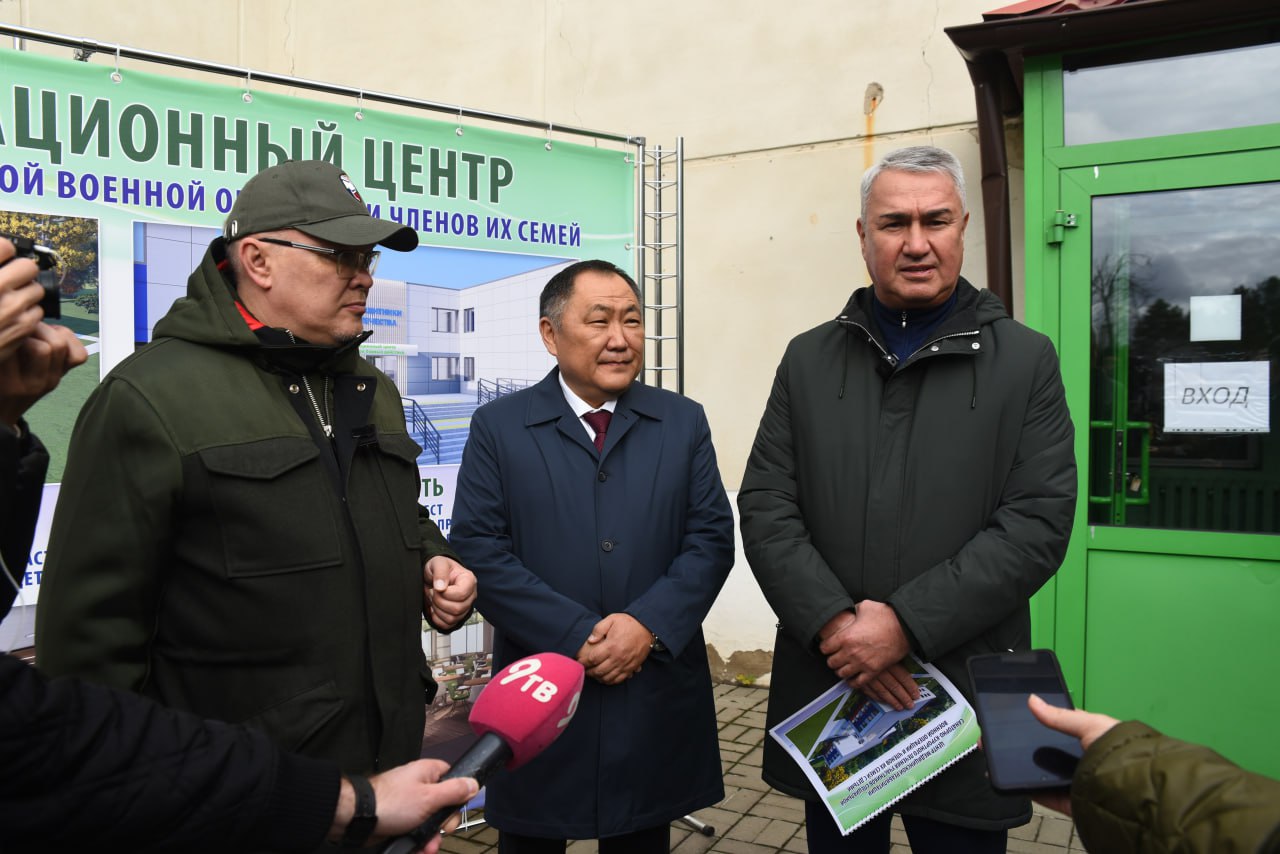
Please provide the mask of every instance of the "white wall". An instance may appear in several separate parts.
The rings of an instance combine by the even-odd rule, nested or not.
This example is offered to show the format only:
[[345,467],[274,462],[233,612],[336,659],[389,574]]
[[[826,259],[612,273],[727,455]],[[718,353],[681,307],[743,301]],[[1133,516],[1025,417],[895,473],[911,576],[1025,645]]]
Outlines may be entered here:
[[[760,0],[654,0],[642,5],[584,0],[490,0],[481,4],[432,0],[383,0],[366,8],[345,0],[175,0],[21,0],[0,5],[0,20],[180,55],[595,129],[636,134],[669,148],[683,135],[686,152],[686,392],[706,405],[727,487],[736,491],[778,358],[790,337],[835,315],[852,289],[867,282],[854,227],[858,212],[856,185],[866,167],[892,148],[929,141],[959,154],[973,185],[965,274],[978,286],[985,284],[974,96],[964,63],[942,28],[979,21],[994,0],[897,0],[891,3],[814,0],[782,6]],[[742,558],[706,625],[720,656],[772,646],[774,620]],[[873,83],[884,96],[869,115],[865,99]],[[1019,246],[1021,212],[1014,208],[1014,246]],[[31,48],[69,56],[69,49]]]
[[537,332],[538,303],[542,288],[553,275],[568,264],[559,263],[538,270],[519,274],[468,288],[460,292],[459,305],[464,308],[471,307],[476,309],[476,332],[461,334],[461,355],[475,357],[476,377],[492,381],[499,379],[514,379],[535,382],[541,379],[554,364],[553,358],[545,351]]
[[148,273],[146,295],[147,341],[153,338],[154,325],[169,309],[176,300],[186,294],[188,277],[200,264],[209,242],[216,233],[215,229],[154,223],[146,225],[144,254]]

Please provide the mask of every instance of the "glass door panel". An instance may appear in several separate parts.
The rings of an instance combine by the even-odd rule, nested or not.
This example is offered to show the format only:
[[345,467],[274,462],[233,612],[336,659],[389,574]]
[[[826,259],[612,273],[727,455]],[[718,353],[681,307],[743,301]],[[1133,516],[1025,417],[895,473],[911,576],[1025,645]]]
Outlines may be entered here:
[[1274,416],[1280,351],[1280,232],[1274,218],[1280,207],[1280,181],[1091,196],[1090,324],[1091,343],[1088,486],[1089,522],[1096,525],[1280,534],[1280,449]]

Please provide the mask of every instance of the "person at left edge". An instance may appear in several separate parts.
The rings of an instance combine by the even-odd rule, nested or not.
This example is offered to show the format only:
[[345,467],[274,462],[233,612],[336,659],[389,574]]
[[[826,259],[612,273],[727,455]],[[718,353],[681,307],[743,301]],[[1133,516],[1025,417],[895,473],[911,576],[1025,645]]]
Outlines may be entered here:
[[336,761],[344,772],[367,773],[401,764],[420,755],[425,713],[436,689],[421,649],[421,619],[447,631],[466,619],[475,596],[475,577],[460,564],[419,502],[418,446],[407,433],[399,393],[388,378],[360,357],[362,318],[379,245],[408,252],[419,242],[413,229],[371,217],[348,175],[326,161],[289,161],[264,170],[247,183],[180,299],[156,325],[154,341],[115,367],[88,399],[75,426],[53,525],[37,615],[37,663],[52,675],[74,675],[136,691],[175,708],[264,730],[287,750]]

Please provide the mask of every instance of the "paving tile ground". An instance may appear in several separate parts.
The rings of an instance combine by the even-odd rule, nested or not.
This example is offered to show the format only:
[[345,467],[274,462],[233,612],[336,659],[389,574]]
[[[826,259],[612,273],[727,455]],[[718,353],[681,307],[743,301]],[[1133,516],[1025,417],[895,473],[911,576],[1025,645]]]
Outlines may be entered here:
[[[671,839],[674,854],[806,854],[803,808],[799,801],[777,792],[762,781],[760,771],[767,689],[753,686],[717,685],[715,693],[726,794],[723,802],[699,812],[696,817],[715,832],[708,836],[681,822],[673,823]],[[1084,854],[1069,819],[1037,807],[1031,823],[1010,831],[1007,851],[1013,854]],[[482,821],[483,812],[469,817],[478,823],[445,837],[441,850],[450,854],[497,854],[497,832]],[[899,818],[893,821],[891,854],[911,854]],[[574,841],[569,844],[567,854],[598,854],[595,841]]]

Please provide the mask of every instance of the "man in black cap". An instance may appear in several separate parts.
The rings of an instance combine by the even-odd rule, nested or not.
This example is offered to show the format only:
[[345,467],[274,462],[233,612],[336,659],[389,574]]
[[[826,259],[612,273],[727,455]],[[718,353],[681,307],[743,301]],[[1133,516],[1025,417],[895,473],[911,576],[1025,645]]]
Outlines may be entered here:
[[263,729],[287,749],[336,761],[345,772],[362,773],[391,767],[419,756],[425,708],[436,690],[421,650],[421,617],[445,631],[465,620],[475,597],[475,578],[460,565],[418,499],[417,446],[406,432],[399,394],[388,378],[359,357],[364,308],[378,254],[376,244],[407,251],[418,244],[414,230],[371,217],[349,177],[327,161],[303,161],[272,166],[248,182],[181,298],[155,326],[155,341],[116,367],[87,401],[75,429],[54,520],[38,611],[37,660],[51,674],[74,674],[143,693],[173,707]]
[[[80,850],[89,839],[96,848],[133,851],[310,850],[326,838],[336,841],[349,837],[371,841],[408,832],[441,807],[463,803],[478,791],[474,778],[438,779],[447,766],[437,759],[418,760],[366,780],[356,775],[342,776],[335,762],[283,753],[260,732],[161,707],[147,698],[73,679],[49,680],[18,657],[0,654],[0,813],[5,852]],[[66,372],[88,360],[86,348],[69,328],[43,323],[35,262],[16,258],[10,241],[0,236],[0,621],[6,616],[27,566],[49,455],[22,416],[60,383]],[[426,846],[428,854],[438,849],[438,838]]]

